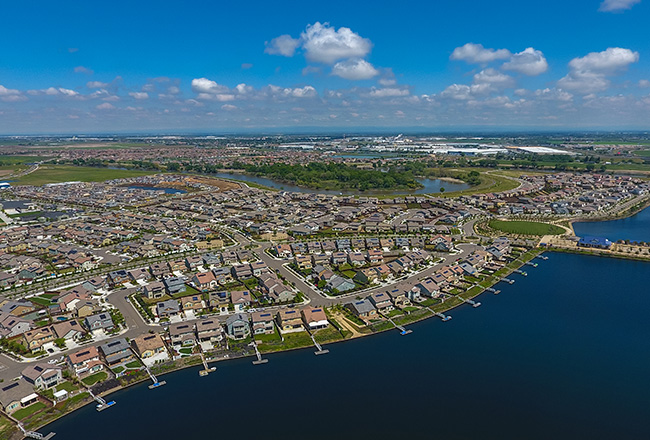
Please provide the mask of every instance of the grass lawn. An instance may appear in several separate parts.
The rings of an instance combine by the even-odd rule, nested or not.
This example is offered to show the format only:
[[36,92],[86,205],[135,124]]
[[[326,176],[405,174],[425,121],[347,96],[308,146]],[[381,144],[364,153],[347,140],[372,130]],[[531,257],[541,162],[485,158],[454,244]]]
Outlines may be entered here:
[[125,370],[125,368],[121,366],[116,367],[111,370],[116,374],[118,374]]
[[136,360],[126,364],[126,367],[130,369],[133,369],[141,367],[143,365],[138,361]]
[[107,379],[108,375],[105,371],[101,371],[82,379],[83,383],[88,386],[94,385],[96,383]]
[[435,195],[439,197],[455,197],[463,195],[481,194],[495,192],[500,192],[516,188],[520,184],[516,181],[503,176],[492,174],[481,173],[480,177],[481,183],[465,190],[451,192],[447,192]]
[[47,406],[41,402],[37,402],[27,407],[21,409],[12,414],[17,420],[23,420],[33,414],[40,410],[45,408]]
[[105,168],[85,167],[80,167],[64,165],[43,165],[37,171],[21,177],[14,182],[13,185],[31,185],[38,186],[50,183],[58,183],[70,181],[97,182],[113,179],[134,177],[159,173],[155,171],[119,170]]
[[[188,355],[192,353],[192,349],[190,348],[182,348],[178,351],[183,354],[188,354]],[[127,367],[129,366],[127,363]]]
[[646,157],[650,157],[650,150],[638,150],[634,152],[634,154],[639,156]]
[[273,334],[259,334],[254,336],[255,339],[257,343],[276,343],[281,342],[281,340],[280,336],[277,331],[276,329]]
[[40,297],[33,297],[29,299],[31,300],[30,301],[36,304],[46,306],[46,307],[51,305],[53,303],[49,300],[51,299]]
[[56,390],[59,391],[66,390],[64,391],[71,392],[76,390],[80,388],[76,385],[68,381],[60,383],[56,386]]
[[11,438],[11,435],[17,431],[17,429],[15,426],[7,417],[0,415],[0,438]]
[[539,222],[519,221],[506,221],[491,219],[488,223],[489,227],[496,230],[512,234],[529,235],[560,235],[564,233],[564,229],[554,225]]
[[344,338],[339,331],[334,327],[330,325],[326,328],[317,330],[314,334],[316,341],[322,344],[335,341],[341,340]]

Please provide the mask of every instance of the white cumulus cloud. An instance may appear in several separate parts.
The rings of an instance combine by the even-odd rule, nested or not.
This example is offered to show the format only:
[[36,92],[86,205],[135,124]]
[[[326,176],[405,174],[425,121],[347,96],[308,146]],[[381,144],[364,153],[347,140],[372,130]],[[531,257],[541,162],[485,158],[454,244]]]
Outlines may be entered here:
[[370,40],[362,37],[347,27],[340,27],[338,30],[326,23],[317,22],[312,25],[307,26],[306,30],[301,34],[302,46],[305,51],[305,56],[309,61],[327,64],[332,64],[339,60],[349,58],[363,58],[372,50],[372,44]]
[[511,52],[506,49],[497,49],[499,50],[485,48],[482,44],[468,43],[460,47],[455,48],[450,57],[453,60],[462,60],[471,64],[485,64],[494,61],[507,59],[511,57]]
[[107,102],[95,106],[99,110],[111,110],[115,108],[113,105]]
[[374,98],[399,97],[407,96],[410,94],[409,90],[404,88],[388,87],[382,88],[372,88],[369,95]]
[[144,92],[130,92],[129,95],[130,96],[137,100],[144,100],[149,98],[149,97],[148,93]]
[[609,48],[601,52],[592,52],[583,57],[575,58],[570,61],[569,66],[570,69],[569,74],[559,80],[558,85],[560,88],[585,94],[598,92],[606,90],[609,86],[611,82],[607,77],[617,74],[629,66],[630,64],[638,62],[639,58],[639,53],[626,48]]
[[352,80],[365,80],[370,79],[378,75],[379,71],[370,63],[362,59],[354,58],[356,59],[350,59],[336,63],[332,69],[332,75],[338,76],[345,79]]
[[641,2],[641,0],[604,0],[600,5],[599,10],[605,12],[616,12],[626,10],[631,8],[635,5]]
[[265,53],[273,55],[279,55],[287,57],[292,57],[297,49],[301,44],[301,40],[292,38],[290,35],[285,34],[275,38],[270,41],[266,43]]
[[521,52],[513,54],[510,60],[503,65],[504,69],[521,73],[530,76],[537,76],[547,71],[548,67],[547,61],[542,52],[531,47],[530,47]]

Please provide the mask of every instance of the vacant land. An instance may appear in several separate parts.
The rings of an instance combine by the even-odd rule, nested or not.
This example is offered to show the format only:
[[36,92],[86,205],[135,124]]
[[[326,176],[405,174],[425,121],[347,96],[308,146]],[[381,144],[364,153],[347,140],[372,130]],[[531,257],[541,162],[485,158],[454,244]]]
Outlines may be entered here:
[[530,235],[537,235],[541,236],[546,235],[561,235],[566,231],[561,227],[545,223],[524,221],[506,221],[491,219],[488,224],[490,228],[511,234]]
[[38,186],[50,183],[58,183],[71,181],[94,182],[123,178],[134,177],[146,175],[157,174],[157,171],[118,170],[105,168],[81,167],[62,165],[44,165],[37,170],[16,180],[12,185],[31,185]]
[[495,174],[481,173],[480,177],[481,183],[468,189],[460,191],[451,192],[440,194],[436,194],[436,196],[443,197],[456,197],[464,195],[481,194],[496,192],[500,192],[516,188],[519,186],[519,182],[504,176],[499,176]]

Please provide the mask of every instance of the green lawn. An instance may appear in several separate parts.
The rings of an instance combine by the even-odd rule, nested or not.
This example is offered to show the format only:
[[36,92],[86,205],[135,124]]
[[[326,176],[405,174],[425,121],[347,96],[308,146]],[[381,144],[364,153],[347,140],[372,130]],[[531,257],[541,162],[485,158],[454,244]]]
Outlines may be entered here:
[[125,370],[125,368],[121,366],[116,367],[111,370],[116,374],[118,374]]
[[105,371],[101,371],[82,379],[83,383],[88,386],[91,386],[98,382],[103,381],[107,379],[108,375]]
[[38,186],[50,183],[57,183],[71,181],[96,182],[113,179],[133,177],[155,174],[158,172],[156,171],[118,170],[105,168],[85,167],[80,167],[64,165],[43,165],[37,171],[21,177],[14,182],[13,185],[31,185]]
[[76,390],[80,388],[76,385],[68,381],[60,383],[56,386],[56,390],[59,391],[64,390],[70,392],[71,392]]
[[13,414],[14,417],[19,420],[23,420],[33,414],[40,410],[45,408],[46,406],[45,404],[39,401],[25,408],[20,409]]
[[143,365],[138,361],[136,360],[126,364],[126,367],[130,369],[133,369],[141,367]]
[[488,222],[489,227],[496,230],[512,234],[529,235],[561,235],[566,231],[562,228],[554,225],[539,222],[519,221],[505,221],[493,219]]
[[639,156],[646,157],[650,157],[650,150],[638,150],[633,153]]

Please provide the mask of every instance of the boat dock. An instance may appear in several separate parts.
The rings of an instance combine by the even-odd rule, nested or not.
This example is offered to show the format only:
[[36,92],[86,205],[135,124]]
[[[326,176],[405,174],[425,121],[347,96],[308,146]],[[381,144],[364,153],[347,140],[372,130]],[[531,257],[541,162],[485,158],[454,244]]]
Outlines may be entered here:
[[18,426],[19,428],[22,432],[25,438],[38,439],[48,440],[55,436],[55,432],[50,432],[49,434],[45,435],[42,434],[38,432],[26,430],[22,424],[22,423],[18,422]]
[[548,257],[544,255],[540,254],[541,255],[538,255],[534,258],[538,258],[544,260],[548,260]]
[[476,308],[482,305],[481,304],[480,302],[475,302],[474,300],[470,299],[460,298],[462,299],[464,303],[472,305],[472,307]]
[[523,271],[520,270],[520,269],[516,269],[512,271],[515,273],[517,273],[523,276],[527,276],[527,273]]
[[497,290],[491,287],[486,288],[485,290],[494,294],[497,295],[502,291],[498,290]]
[[147,366],[143,362],[145,369],[149,376],[152,381],[152,384],[147,388],[152,389],[157,388],[166,384],[166,381],[159,381],[156,377]]
[[529,262],[531,261],[524,263],[529,266],[536,267],[538,267],[538,264],[537,263]]
[[513,284],[515,283],[515,280],[510,279],[503,277],[505,278],[501,278],[501,281],[506,282],[512,285]]
[[254,340],[251,344],[255,350],[257,360],[252,362],[254,365],[258,365],[267,363],[268,361],[268,359],[266,359],[262,358],[261,354],[258,349],[256,344]]
[[199,371],[199,375],[202,377],[206,376],[211,372],[212,372],[216,371],[216,367],[209,367],[203,352],[201,349],[200,354],[199,352],[204,368],[204,369]]
[[396,324],[390,317],[384,315],[384,316],[395,328],[399,330],[401,335],[406,335],[412,333],[412,330],[408,329],[407,329],[401,325]]
[[438,312],[434,312],[434,315],[442,319],[443,322],[446,322],[452,319],[453,318],[449,315],[445,315],[442,313]]
[[99,413],[100,412],[111,407],[115,405],[117,403],[114,401],[107,402],[102,398],[100,397],[95,395],[89,387],[88,391],[91,397],[99,404],[96,405],[96,409]]
[[309,330],[308,333],[310,336],[317,350],[317,351],[313,353],[316,355],[321,355],[329,353],[329,350],[325,349],[324,351],[321,346],[315,339],[313,335]]

